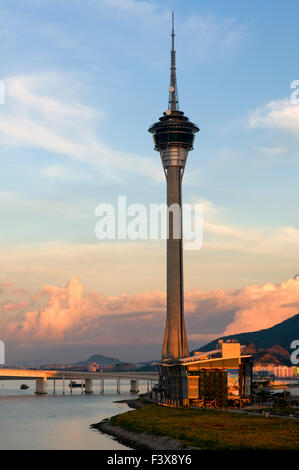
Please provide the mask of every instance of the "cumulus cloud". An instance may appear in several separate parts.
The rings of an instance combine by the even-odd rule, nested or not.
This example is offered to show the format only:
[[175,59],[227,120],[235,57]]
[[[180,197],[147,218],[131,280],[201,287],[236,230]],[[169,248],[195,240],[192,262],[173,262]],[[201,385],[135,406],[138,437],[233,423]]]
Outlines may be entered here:
[[249,127],[254,128],[277,128],[299,134],[299,106],[294,104],[288,99],[284,99],[280,100],[274,100],[259,108],[250,113],[249,120]]
[[[165,304],[165,295],[160,292],[154,292],[130,296],[126,294],[106,297],[96,291],[85,291],[84,286],[77,278],[73,278],[65,287],[45,286],[32,296],[30,307],[20,304],[17,317],[2,318],[2,331],[6,333],[10,339],[16,339],[23,344],[31,343],[52,345],[63,344],[85,344],[90,341],[108,344],[115,342],[117,344],[126,343],[130,344],[134,334],[139,333],[135,339],[137,343],[154,341],[155,330],[158,324],[160,331],[162,315],[158,315]],[[7,305],[3,305],[2,312],[7,311]],[[147,334],[140,334],[145,327]]]
[[4,313],[12,311],[18,311],[23,308],[28,306],[28,302],[24,301],[17,303],[7,302],[3,302],[0,304],[1,306],[2,312]]
[[[3,340],[17,341],[22,347],[45,346],[94,344],[105,345],[128,345],[157,344],[162,342],[163,331],[165,319],[165,294],[159,291],[143,293],[134,295],[104,296],[97,291],[87,290],[77,278],[73,278],[65,287],[45,286],[34,294],[29,303],[3,304],[0,322]],[[196,289],[185,294],[185,305],[187,329],[190,333],[189,338],[193,344],[202,344],[217,336],[268,328],[299,312],[299,276],[277,284],[251,285],[241,289],[228,290],[218,289],[203,291]]]

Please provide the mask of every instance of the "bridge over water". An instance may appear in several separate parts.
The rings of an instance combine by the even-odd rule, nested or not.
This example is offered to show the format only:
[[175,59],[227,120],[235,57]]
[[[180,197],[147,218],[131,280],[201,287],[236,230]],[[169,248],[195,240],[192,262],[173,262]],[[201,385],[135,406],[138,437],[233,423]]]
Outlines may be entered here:
[[70,381],[70,389],[72,393],[72,381],[77,380],[81,380],[81,389],[85,388],[85,393],[93,393],[93,384],[96,379],[100,382],[100,389],[101,393],[104,393],[104,380],[107,379],[111,380],[115,379],[117,392],[120,393],[121,380],[130,381],[130,391],[133,393],[137,393],[139,388],[139,381],[147,381],[147,390],[150,391],[154,383],[158,382],[158,373],[152,372],[92,372],[70,371],[36,370],[24,369],[0,369],[0,380],[35,380],[36,384],[36,394],[47,394],[47,380],[54,380],[54,385],[53,389],[55,395],[55,386],[56,380],[62,380],[63,384],[63,395],[65,392],[65,381]]

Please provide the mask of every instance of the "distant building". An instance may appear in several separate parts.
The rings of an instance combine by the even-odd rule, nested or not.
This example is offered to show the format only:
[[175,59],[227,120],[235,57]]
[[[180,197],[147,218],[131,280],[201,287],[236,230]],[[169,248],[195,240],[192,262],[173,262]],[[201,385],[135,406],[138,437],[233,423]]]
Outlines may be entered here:
[[100,369],[100,365],[95,362],[89,362],[88,367],[88,371],[91,372],[95,372],[99,370]]
[[275,364],[255,364],[253,368],[253,380],[261,380],[288,379],[292,379],[298,377],[299,367],[295,367],[279,366]]

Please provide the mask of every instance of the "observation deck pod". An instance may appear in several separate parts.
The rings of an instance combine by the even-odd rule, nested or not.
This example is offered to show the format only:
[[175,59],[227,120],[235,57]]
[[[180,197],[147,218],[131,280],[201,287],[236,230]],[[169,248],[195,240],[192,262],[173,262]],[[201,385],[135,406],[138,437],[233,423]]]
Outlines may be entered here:
[[162,117],[160,117],[158,122],[154,123],[149,129],[149,132],[153,134],[155,150],[159,151],[170,145],[181,145],[189,150],[193,150],[194,134],[198,132],[199,130],[198,126],[191,122],[189,120],[182,111],[176,111],[178,110],[168,113],[164,112]]
[[184,169],[189,151],[193,150],[194,136],[199,130],[198,126],[193,123],[185,116],[183,112],[177,110],[173,111],[167,110],[160,119],[149,128],[149,132],[153,134],[155,150],[160,152],[161,157],[164,170],[167,170],[171,166],[178,166]]

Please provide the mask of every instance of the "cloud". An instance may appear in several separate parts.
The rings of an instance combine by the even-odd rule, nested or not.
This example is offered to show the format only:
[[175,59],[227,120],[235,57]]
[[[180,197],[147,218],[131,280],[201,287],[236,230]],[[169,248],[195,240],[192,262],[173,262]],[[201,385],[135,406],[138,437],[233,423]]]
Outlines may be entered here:
[[241,291],[241,297],[242,303],[236,312],[234,321],[229,324],[224,331],[224,334],[232,334],[240,332],[245,332],[258,330],[270,327],[298,313],[299,309],[299,278],[292,278],[278,285],[268,283],[262,286],[248,286]]
[[[220,56],[224,56],[239,48],[247,34],[247,25],[239,23],[236,18],[232,17],[218,16],[214,14],[197,13],[193,11],[192,14],[182,13],[175,19],[175,28],[178,42],[182,40],[184,53],[181,57],[181,61],[200,60],[214,60]],[[89,0],[89,5],[93,7],[98,11],[115,21],[115,18],[120,19],[127,29],[141,29],[145,42],[150,37],[150,43],[145,46],[147,50],[152,49],[154,44],[165,40],[165,30],[170,32],[171,26],[171,6],[168,2],[154,1],[130,0]],[[149,62],[151,54],[146,54],[147,60]],[[143,34],[146,29],[148,34]]]
[[[97,128],[99,120],[103,117],[101,112],[77,101],[72,94],[72,89],[76,89],[78,85],[71,76],[51,73],[45,74],[17,76],[4,80],[6,91],[6,104],[0,108],[0,142],[7,145],[38,148],[83,162],[99,169],[112,179],[117,179],[117,173],[131,172],[161,181],[162,177],[159,164],[155,163],[154,159],[131,155],[111,148],[99,140]],[[64,90],[69,90],[66,94]]]
[[291,132],[297,135],[299,134],[299,106],[291,103],[290,99],[283,99],[281,100],[271,101],[264,106],[257,109],[250,113],[249,120],[249,128],[277,128]]
[[263,285],[250,285],[246,286],[242,289],[232,289],[228,290],[220,289],[206,290],[208,291],[195,290],[186,294],[186,311],[189,315],[188,323],[193,327],[191,329],[193,337],[199,334],[206,333],[210,334],[214,331],[219,336],[258,330],[270,327],[298,313],[299,309],[299,278],[293,278],[279,284],[267,283]]
[[187,49],[190,44],[189,51],[193,58],[204,60],[211,59],[211,56],[215,55],[215,50],[217,56],[223,56],[239,48],[247,33],[247,28],[244,24],[240,24],[235,18],[227,17],[220,18],[210,14],[191,14],[193,15],[179,21],[178,33],[183,36]]
[[[65,287],[45,286],[32,296],[30,310],[24,305],[18,305],[22,315],[8,322],[6,317],[1,323],[2,331],[6,330],[8,337],[25,345],[29,343],[53,345],[62,344],[87,344],[91,342],[100,342],[100,344],[121,343],[129,344],[133,339],[133,335],[137,334],[135,342],[139,344],[154,341],[161,328],[161,311],[165,303],[165,295],[160,292],[153,292],[131,296],[124,294],[120,296],[104,296],[98,292],[92,291],[85,291],[83,286],[77,278],[73,278]],[[3,305],[6,312],[9,307]]]
[[23,302],[15,303],[7,302],[0,303],[2,311],[4,313],[12,311],[18,311],[28,306],[28,302],[24,301]]
[[[74,243],[59,238],[54,242],[26,243],[23,230],[16,226],[16,236],[20,233],[15,244],[10,238],[5,244],[3,230],[0,254],[0,265],[6,267],[1,280],[12,282],[30,289],[38,290],[46,283],[63,285],[76,274],[85,284],[94,289],[100,288],[104,295],[126,292],[132,294],[143,290],[145,285],[150,290],[160,289],[165,283],[165,271],[161,267],[165,261],[165,240],[125,240],[97,241],[93,233],[98,219],[88,210],[67,202],[39,200],[25,197],[21,194],[0,191],[0,203],[10,215],[16,213],[15,219],[33,214],[36,221],[43,217],[48,231],[52,230],[49,221],[53,214],[59,215],[63,223],[74,219],[91,232],[90,241],[84,243],[81,238]],[[215,286],[224,287],[240,287],[253,282],[265,282],[269,279],[276,282],[282,277],[286,278],[297,271],[298,261],[297,256],[299,244],[299,229],[292,226],[283,226],[245,227],[228,219],[225,209],[216,206],[205,200],[195,200],[191,202],[204,204],[203,237],[203,245],[200,250],[193,252],[185,251],[185,275],[187,288],[191,289],[199,285],[205,289]]]
[[204,238],[203,249],[215,251],[226,251],[253,254],[267,254],[276,253],[293,254],[299,242],[299,229],[289,226],[266,226],[258,228],[249,226],[245,228],[240,225],[228,221],[223,207],[217,206],[207,200],[198,200],[194,202],[203,204],[203,222]]
[[259,146],[261,147],[256,147],[256,150],[266,155],[273,156],[279,155],[285,153],[286,153],[287,149],[283,147],[275,147]]
[[[0,319],[1,332],[3,340],[16,341],[23,347],[55,347],[59,345],[78,345],[99,344],[99,346],[110,345],[125,345],[160,344],[162,340],[165,318],[165,294],[159,291],[149,292],[132,295],[105,296],[95,290],[86,290],[84,286],[77,278],[73,278],[65,287],[60,287],[47,285],[33,295],[30,302],[3,304]],[[299,276],[277,284],[249,285],[242,289],[215,289],[204,291],[197,289],[186,293],[185,304],[187,329],[190,333],[189,338],[193,344],[207,342],[211,339],[221,335],[252,331],[270,327],[298,313],[299,305]]]
[[60,101],[52,96],[48,96],[42,93],[38,94],[36,90],[46,87],[58,82],[58,79],[65,81],[66,77],[60,76],[53,74],[48,75],[43,74],[38,76],[34,75],[13,77],[6,80],[6,87],[9,97],[15,101],[21,108],[22,104],[28,111],[31,110],[35,111],[49,119],[52,114],[56,118],[68,118],[71,120],[75,118],[89,119],[98,118],[102,116],[101,112],[92,108],[79,103],[64,103]]
[[35,214],[47,214],[51,213],[55,215],[59,215],[66,216],[74,218],[86,218],[87,214],[82,210],[78,210],[78,207],[74,212],[74,204],[69,204],[68,202],[52,201],[45,200],[39,199],[33,199],[27,198],[17,193],[11,192],[0,192],[0,206],[2,205],[7,208],[17,208],[23,211],[27,209],[34,211]]

